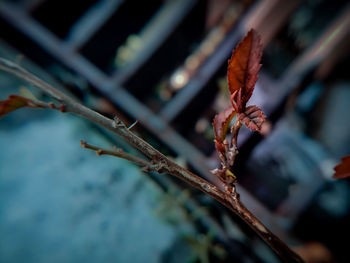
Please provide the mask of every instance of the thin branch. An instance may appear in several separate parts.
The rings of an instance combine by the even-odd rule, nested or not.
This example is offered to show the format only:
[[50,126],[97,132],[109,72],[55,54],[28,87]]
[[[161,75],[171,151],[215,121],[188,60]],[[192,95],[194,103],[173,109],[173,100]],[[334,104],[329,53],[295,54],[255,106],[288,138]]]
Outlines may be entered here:
[[100,147],[97,147],[86,142],[81,140],[80,145],[84,148],[89,149],[95,151],[97,155],[109,155],[124,159],[134,163],[142,167],[148,167],[152,166],[152,163],[148,161],[127,153],[122,149],[118,149],[112,150],[104,149]]
[[194,187],[209,195],[224,205],[239,216],[279,255],[284,262],[303,262],[303,260],[282,241],[263,225],[239,200],[239,195],[235,190],[231,193],[226,193],[197,175],[181,167],[154,148],[149,144],[137,136],[132,132],[118,119],[112,120],[84,106],[30,73],[18,65],[10,61],[0,58],[0,69],[8,72],[31,84],[56,100],[63,105],[65,111],[77,114],[119,135],[153,161],[153,163],[158,165],[158,171],[167,173],[175,176],[188,183]]
[[148,161],[146,160],[124,152],[124,150],[120,148],[115,148],[114,150],[110,150],[99,147],[89,144],[86,142],[81,140],[80,145],[84,148],[95,151],[98,156],[104,155],[108,155],[124,159],[136,164],[142,168],[142,171],[147,172],[153,171],[159,173],[165,172],[164,171],[164,167],[163,163],[156,163],[153,161]]

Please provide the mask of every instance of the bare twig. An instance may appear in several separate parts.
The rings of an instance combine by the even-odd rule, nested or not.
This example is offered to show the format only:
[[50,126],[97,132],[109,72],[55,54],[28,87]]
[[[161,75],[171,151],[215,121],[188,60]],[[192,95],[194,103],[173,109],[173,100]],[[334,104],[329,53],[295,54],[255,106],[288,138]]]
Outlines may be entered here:
[[164,171],[164,164],[161,162],[148,161],[146,160],[124,152],[124,150],[120,148],[116,148],[113,150],[104,149],[87,143],[87,142],[81,140],[80,145],[84,148],[89,149],[95,151],[98,156],[104,155],[108,155],[113,156],[127,160],[136,164],[142,168],[142,171],[148,172],[153,171],[159,173],[165,172]]
[[88,143],[84,141],[80,141],[80,145],[84,148],[89,149],[95,151],[97,155],[109,155],[124,159],[134,163],[142,167],[148,167],[152,166],[152,163],[148,161],[127,153],[122,149],[109,150],[89,144]]
[[[212,197],[228,208],[239,216],[279,255],[284,262],[303,262],[303,260],[282,241],[269,230],[240,202],[238,193],[234,190],[230,193],[222,191],[197,175],[179,166],[132,132],[117,118],[114,120],[108,118],[84,106],[30,73],[18,65],[10,61],[0,58],[0,69],[9,72],[26,81],[39,89],[59,102],[63,106],[65,111],[77,114],[119,135],[149,158],[151,159],[156,168],[155,170],[159,172],[164,172],[177,177]],[[85,144],[89,149],[97,151],[101,154],[108,154],[127,159],[136,163],[135,159],[132,160],[129,155],[124,154],[119,156],[114,152],[103,150],[91,145]],[[143,165],[143,161],[137,158],[138,161]]]

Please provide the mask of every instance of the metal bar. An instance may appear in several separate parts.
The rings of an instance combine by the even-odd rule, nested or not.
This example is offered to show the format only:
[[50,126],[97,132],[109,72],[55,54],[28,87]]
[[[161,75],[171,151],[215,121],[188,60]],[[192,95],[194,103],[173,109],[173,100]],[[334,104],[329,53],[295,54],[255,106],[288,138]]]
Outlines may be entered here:
[[[169,103],[167,103],[160,113],[161,117],[169,122],[171,122],[183,110],[202,89],[222,64],[230,55],[234,46],[249,29],[246,28],[250,27],[254,27],[263,32],[268,36],[263,38],[265,46],[272,38],[272,37],[277,31],[280,25],[282,25],[289,15],[295,8],[298,5],[299,1],[290,1],[294,3],[286,5],[286,9],[281,7],[285,4],[283,0],[264,0],[257,5],[252,7],[239,24],[225,39],[222,45],[218,47],[213,56],[209,58],[199,70],[196,76],[191,79],[187,86],[181,89]],[[275,17],[274,12],[281,9],[276,26],[270,26],[267,31],[264,20],[268,17]],[[261,13],[265,14],[262,17]]]
[[297,8],[301,1],[301,0],[286,1],[282,0],[265,0],[260,2],[253,8],[252,8],[243,21],[242,24],[245,32],[248,32],[252,27],[260,33],[262,43],[264,47],[271,41],[274,36],[283,26],[286,22],[291,13]]
[[[309,73],[320,63],[336,51],[339,45],[350,36],[350,3],[343,10],[343,11],[331,24],[311,47],[297,59],[294,62],[285,72],[278,84],[277,82],[276,88],[281,88],[278,96],[280,99],[288,95],[300,82],[305,75]],[[281,203],[278,209],[278,212],[293,219],[307,206],[315,193],[325,184],[325,179],[321,176],[323,171],[317,171],[311,180],[313,184],[302,182],[292,193],[289,197]],[[277,107],[277,101],[272,106]]]
[[172,33],[182,20],[194,6],[197,0],[178,0],[176,1],[167,1],[146,25],[139,35],[142,42],[141,48],[137,51],[132,60],[128,62],[125,66],[119,69],[114,73],[112,78],[115,83],[123,83],[139,69],[154,53],[159,47],[168,37]]
[[73,25],[70,31],[66,40],[67,46],[73,50],[77,50],[91,38],[110,17],[115,13],[118,8],[125,0],[104,0],[100,1],[93,6]]
[[45,50],[50,53],[62,60],[65,64],[70,66],[79,73],[84,76],[90,76],[98,83],[93,83],[95,84],[107,81],[106,80],[106,76],[96,68],[96,67],[83,57],[76,53],[71,51],[63,42],[39,23],[32,19],[25,13],[20,10],[13,5],[4,2],[0,4],[0,12],[2,16],[12,23],[11,24],[21,31],[25,35],[26,35],[32,39],[40,46]]
[[284,73],[279,82],[282,87],[285,86],[286,88],[280,91],[285,95],[288,94],[301,80],[302,78],[312,70],[338,48],[339,45],[350,36],[350,4],[347,4],[343,9],[341,13],[330,25],[311,47],[298,58],[292,64]]
[[21,54],[21,52],[15,49],[7,43],[6,43],[4,39],[0,39],[0,56],[11,61],[19,61],[20,65],[25,68],[29,68],[33,74],[37,75],[37,76],[51,85],[52,85],[59,90],[66,93],[71,97],[76,98],[75,95],[62,86],[62,83],[58,82],[52,75],[36,64],[31,60],[29,58],[25,57],[19,59],[19,54]]
[[212,56],[208,58],[204,65],[200,68],[195,76],[191,79],[189,83],[178,92],[172,100],[168,102],[160,112],[160,116],[166,121],[171,122],[192,100],[201,90],[215,73],[217,70],[227,58],[232,50],[233,43],[237,43],[243,34],[243,32],[239,30],[234,30],[227,37],[222,45],[220,45]]
[[42,47],[55,56],[62,60],[62,62],[83,76],[97,88],[107,95],[114,102],[133,117],[138,120],[161,139],[164,143],[174,149],[178,154],[183,156],[202,174],[209,180],[214,182],[218,179],[208,172],[208,168],[206,164],[206,158],[194,147],[172,129],[162,120],[156,116],[144,105],[127,92],[121,87],[116,87],[114,83],[110,81],[106,75],[80,55],[69,50],[71,49],[66,49],[64,44],[57,38],[38,23],[31,19],[24,13],[6,4],[0,4],[0,13],[22,32],[30,37]]

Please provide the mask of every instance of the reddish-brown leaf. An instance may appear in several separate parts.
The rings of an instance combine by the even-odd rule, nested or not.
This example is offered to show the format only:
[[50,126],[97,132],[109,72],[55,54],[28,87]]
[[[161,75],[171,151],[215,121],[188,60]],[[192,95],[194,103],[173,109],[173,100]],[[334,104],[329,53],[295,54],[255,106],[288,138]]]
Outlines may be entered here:
[[240,113],[237,115],[237,119],[244,122],[247,127],[253,131],[260,131],[261,129],[261,127],[266,117],[264,114],[261,110],[261,109],[254,105],[253,106],[249,106],[245,109],[244,113]]
[[226,137],[227,131],[230,123],[235,114],[235,112],[233,108],[232,107],[228,107],[223,111],[219,113],[214,117],[213,124],[215,139],[220,142],[223,142]]
[[24,107],[38,107],[32,100],[18,95],[10,95],[7,100],[4,100],[0,101],[0,118],[9,113],[17,109]]
[[253,92],[254,88],[256,82],[258,77],[258,73],[261,67],[260,63],[262,55],[262,47],[258,33],[252,29],[251,29],[242,41],[238,44],[237,48],[233,52],[231,59],[229,59],[228,64],[227,79],[228,77],[228,84],[230,92],[233,96],[231,99],[233,105],[238,113],[244,110],[245,105],[250,98]]
[[333,178],[337,178],[337,179],[341,178],[345,178],[350,177],[350,155],[349,155],[342,158],[342,162],[334,167],[335,173],[333,176]]

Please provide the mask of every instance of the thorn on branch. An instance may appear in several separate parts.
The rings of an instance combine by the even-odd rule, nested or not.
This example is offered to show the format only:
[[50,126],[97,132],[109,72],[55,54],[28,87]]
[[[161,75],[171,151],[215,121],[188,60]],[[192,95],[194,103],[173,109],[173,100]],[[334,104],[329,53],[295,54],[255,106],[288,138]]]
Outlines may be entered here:
[[113,118],[112,127],[116,129],[119,128],[126,128],[126,127],[122,121],[116,116]]
[[168,166],[164,160],[161,160],[157,162],[153,160],[152,160],[150,165],[146,168],[147,167],[143,167],[147,170],[146,171],[152,170],[158,173],[161,173],[165,171],[164,167],[165,168],[168,167]]
[[154,170],[159,173],[160,173],[162,172],[164,167],[166,167],[166,164],[164,162],[160,162],[154,165]]
[[138,122],[138,120],[137,120],[132,124],[126,129],[131,130]]
[[128,127],[126,127],[126,125],[116,116],[113,118],[112,127],[116,129],[119,128],[123,128],[129,130],[131,130],[138,122],[138,120],[137,120],[132,124]]

